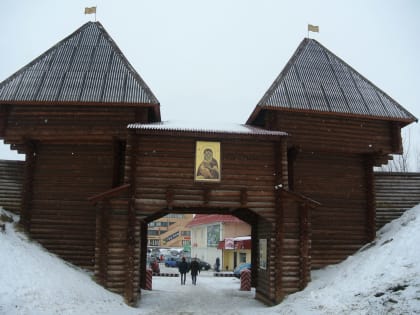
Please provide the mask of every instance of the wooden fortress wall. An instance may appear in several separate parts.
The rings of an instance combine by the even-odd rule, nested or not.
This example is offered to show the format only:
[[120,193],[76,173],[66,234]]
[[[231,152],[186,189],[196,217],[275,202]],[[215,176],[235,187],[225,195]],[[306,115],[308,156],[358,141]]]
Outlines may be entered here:
[[339,262],[366,243],[374,238],[375,232],[375,210],[374,181],[373,168],[375,155],[379,152],[394,152],[400,150],[401,139],[398,130],[392,123],[384,121],[316,114],[289,112],[267,111],[265,120],[266,128],[285,131],[289,134],[288,140],[289,154],[289,182],[291,190],[302,194],[322,204],[312,212],[312,268],[319,268],[329,264]]
[[7,127],[2,135],[7,143],[12,143],[14,148],[26,155],[23,172],[21,221],[34,239],[38,241],[48,249],[76,265],[93,270],[95,258],[95,224],[96,220],[95,207],[88,201],[88,197],[102,192],[122,183],[125,148],[125,141],[127,136],[126,125],[135,120],[147,122],[149,109],[127,106],[91,105],[62,105],[46,104],[44,105],[8,105],[7,110]]
[[375,176],[376,206],[376,226],[378,230],[387,223],[401,216],[405,210],[409,209],[418,204],[420,204],[420,173],[400,173],[378,172]]
[[22,189],[24,170],[24,161],[6,160],[0,160],[0,206],[9,211],[19,214],[20,213],[21,203]]
[[[284,292],[276,284],[282,271],[276,268],[279,255],[277,226],[284,223],[278,217],[280,200],[279,192],[273,187],[287,178],[287,167],[285,163],[285,150],[283,142],[263,141],[244,139],[217,139],[205,138],[206,141],[221,141],[221,183],[202,183],[194,181],[195,147],[197,137],[171,137],[147,135],[133,135],[130,139],[127,151],[132,153],[126,162],[135,173],[126,174],[128,181],[135,189],[136,216],[141,219],[153,218],[157,213],[178,212],[213,213],[234,214],[251,225],[253,230],[253,236],[259,239],[263,237],[268,240],[268,256],[267,269],[254,272],[252,282],[258,289],[259,294],[272,303]],[[290,290],[297,291],[300,286],[291,284]],[[253,263],[257,267],[256,256],[254,252]],[[253,247],[255,253],[258,244],[254,242]],[[299,258],[295,256],[297,266]]]

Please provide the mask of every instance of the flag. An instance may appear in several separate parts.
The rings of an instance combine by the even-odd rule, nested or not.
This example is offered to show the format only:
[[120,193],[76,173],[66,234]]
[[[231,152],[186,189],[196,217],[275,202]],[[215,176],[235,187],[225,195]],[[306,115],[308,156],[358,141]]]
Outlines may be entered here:
[[309,31],[314,32],[319,32],[319,26],[315,26],[315,25],[308,24],[308,33]]
[[84,13],[85,14],[96,14],[96,6],[92,7],[86,7]]

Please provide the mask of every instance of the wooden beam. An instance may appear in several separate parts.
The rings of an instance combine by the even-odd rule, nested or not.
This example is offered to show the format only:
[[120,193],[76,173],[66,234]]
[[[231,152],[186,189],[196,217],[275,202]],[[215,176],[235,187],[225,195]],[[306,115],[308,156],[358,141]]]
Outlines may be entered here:
[[283,197],[286,198],[293,200],[297,202],[304,203],[308,205],[309,207],[313,208],[317,207],[321,205],[322,204],[318,202],[301,194],[291,191],[283,189],[279,189]]
[[10,109],[10,107],[6,105],[0,105],[0,136],[3,137],[5,136],[6,128],[7,130],[8,117]]
[[166,191],[166,197],[167,207],[170,211],[173,207],[174,197],[174,191],[173,189],[168,187]]
[[403,153],[403,149],[401,133],[401,123],[395,122],[390,122],[391,138],[391,147],[393,151],[394,154],[401,154]]
[[366,181],[366,199],[367,203],[366,216],[366,233],[367,241],[369,242],[373,241],[376,237],[376,205],[375,198],[376,200],[375,191],[375,180],[373,167],[374,165],[374,157],[371,155],[366,155],[365,158],[364,168]]
[[27,140],[25,143],[25,148],[26,158],[24,170],[23,192],[22,196],[21,217],[20,222],[23,226],[26,232],[30,233],[31,221],[32,209],[33,189],[34,173],[35,173],[37,153],[37,146],[35,141],[31,140]]
[[247,190],[248,189],[244,188],[240,190],[240,201],[241,207],[246,207],[248,200]]
[[96,234],[97,240],[96,240],[98,251],[95,256],[96,260],[95,263],[97,266],[97,272],[96,276],[100,284],[106,287],[107,283],[108,275],[108,263],[109,241],[109,213],[110,205],[108,200],[104,200],[101,204],[100,208],[97,212],[97,229]]
[[[285,234],[284,231],[284,205],[282,201],[282,195],[280,189],[275,189],[275,198],[276,228],[275,232],[276,252],[274,256],[276,258],[274,261],[276,271],[273,284],[270,284],[275,288],[274,292],[275,296],[274,298],[275,302],[279,302],[284,299],[285,294],[283,286],[283,246]],[[275,165],[275,187],[279,187],[277,186],[283,187],[283,175],[282,160],[284,147],[280,143],[275,143],[274,151]]]
[[310,268],[309,248],[310,236],[310,229],[309,210],[309,206],[305,203],[301,203],[299,209],[299,228],[300,232],[299,239],[300,245],[299,243],[300,253],[300,280],[299,278],[300,286],[300,290],[303,290],[306,286],[309,280],[310,276],[309,272]]
[[105,199],[108,199],[118,195],[122,192],[125,191],[131,187],[131,185],[129,184],[126,184],[110,189],[102,193],[94,195],[88,198],[88,202],[89,201],[94,204]]
[[135,227],[136,223],[135,206],[135,201],[132,197],[128,205],[127,226],[127,236],[126,251],[125,258],[126,256],[125,277],[125,282],[124,297],[127,304],[132,305],[136,302],[134,300],[135,294],[134,290],[135,274],[135,269],[139,269],[141,267],[135,265],[135,248],[136,244]]
[[287,156],[288,174],[288,189],[293,191],[294,189],[294,183],[295,171],[294,173],[295,166],[295,162],[297,158],[299,152],[299,148],[297,147],[291,147],[287,152]]
[[140,267],[139,278],[140,288],[145,289],[146,289],[146,269],[150,266],[147,266],[147,249],[148,241],[147,236],[148,226],[147,222],[146,222],[142,220],[140,222],[140,250],[141,248],[140,257],[140,264],[139,269]]

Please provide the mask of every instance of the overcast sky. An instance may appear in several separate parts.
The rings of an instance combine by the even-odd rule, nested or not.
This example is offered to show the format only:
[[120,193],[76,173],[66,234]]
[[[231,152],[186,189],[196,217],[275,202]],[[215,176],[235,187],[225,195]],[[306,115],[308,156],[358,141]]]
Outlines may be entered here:
[[[310,33],[310,37],[314,38],[393,98],[418,118],[420,114],[420,1],[416,0],[289,1],[273,0],[154,0],[86,1],[64,0],[0,0],[0,52],[0,82],[5,79],[87,22],[94,19],[95,15],[84,15],[84,8],[97,5],[97,17],[130,62],[149,86],[161,103],[162,120],[191,120],[195,121],[245,123],[258,102],[288,61],[301,41],[307,36],[307,24],[319,25],[320,33]],[[412,141],[420,147],[420,127],[414,123],[410,130]],[[7,149],[0,147],[0,158],[5,158]]]

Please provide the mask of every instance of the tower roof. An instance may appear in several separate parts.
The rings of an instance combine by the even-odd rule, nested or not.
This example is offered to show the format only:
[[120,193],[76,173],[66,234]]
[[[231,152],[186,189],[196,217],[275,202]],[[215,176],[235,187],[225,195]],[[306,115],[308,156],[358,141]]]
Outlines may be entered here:
[[65,103],[104,103],[138,105],[154,105],[160,120],[159,102],[147,85],[127,60],[113,40],[99,22],[88,22],[64,39],[15,73],[0,84],[0,103],[20,103],[27,104],[44,102]]
[[253,123],[262,109],[269,109],[293,111],[328,113],[350,116],[400,121],[406,123],[417,121],[415,117],[389,96],[314,39],[305,38],[301,43],[294,54],[258,104],[249,118],[247,123]]

